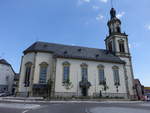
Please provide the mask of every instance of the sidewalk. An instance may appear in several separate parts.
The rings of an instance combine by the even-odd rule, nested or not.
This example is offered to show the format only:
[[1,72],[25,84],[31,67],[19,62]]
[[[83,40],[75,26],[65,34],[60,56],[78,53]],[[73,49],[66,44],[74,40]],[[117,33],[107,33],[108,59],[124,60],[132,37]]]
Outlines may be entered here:
[[62,101],[56,100],[46,101],[42,99],[44,98],[38,97],[31,97],[27,98],[21,97],[0,97],[0,102],[10,102],[25,103],[45,103],[49,104],[47,103],[52,104],[61,104],[76,103],[94,103],[92,104],[96,103],[94,104],[105,103],[111,103],[109,104],[114,103],[127,103],[125,104],[130,103],[128,104],[137,103],[145,103],[142,101],[136,101],[122,100],[72,100]]

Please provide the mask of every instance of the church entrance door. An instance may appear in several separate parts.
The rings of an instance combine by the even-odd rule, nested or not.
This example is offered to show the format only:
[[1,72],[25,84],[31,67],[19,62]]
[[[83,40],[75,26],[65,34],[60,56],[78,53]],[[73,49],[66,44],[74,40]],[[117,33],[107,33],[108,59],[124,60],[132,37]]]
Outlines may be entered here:
[[87,88],[82,88],[82,96],[88,96],[88,92]]

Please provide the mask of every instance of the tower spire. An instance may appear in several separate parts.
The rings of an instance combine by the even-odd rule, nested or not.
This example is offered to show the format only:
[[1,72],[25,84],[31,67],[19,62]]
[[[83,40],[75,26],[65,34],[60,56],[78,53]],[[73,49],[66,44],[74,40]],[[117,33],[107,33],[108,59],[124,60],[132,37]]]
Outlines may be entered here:
[[110,15],[111,15],[111,19],[115,18],[116,16],[116,10],[113,8],[111,8]]
[[116,10],[112,7],[110,11],[110,17],[111,17],[109,21],[108,20],[109,33],[110,35],[114,33],[121,33],[121,23],[120,19],[117,18],[116,14]]

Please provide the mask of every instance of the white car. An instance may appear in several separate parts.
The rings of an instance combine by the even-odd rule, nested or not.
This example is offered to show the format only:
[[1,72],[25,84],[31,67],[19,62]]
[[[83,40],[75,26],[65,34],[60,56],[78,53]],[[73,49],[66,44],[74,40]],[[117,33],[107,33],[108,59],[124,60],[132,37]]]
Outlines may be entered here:
[[147,101],[150,101],[150,97],[147,97]]
[[10,96],[11,94],[8,92],[1,92],[0,95],[0,97]]
[[0,97],[2,97],[6,95],[5,93],[0,93]]

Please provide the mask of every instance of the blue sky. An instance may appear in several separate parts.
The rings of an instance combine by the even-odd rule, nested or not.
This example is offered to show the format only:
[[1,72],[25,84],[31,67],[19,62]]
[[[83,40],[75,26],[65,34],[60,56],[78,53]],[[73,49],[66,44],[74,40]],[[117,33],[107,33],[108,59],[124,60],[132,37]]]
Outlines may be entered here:
[[[19,72],[20,65],[22,53],[27,47],[36,41],[42,41],[58,43],[83,46],[100,48],[105,49],[104,40],[108,33],[107,24],[108,19],[109,21],[110,0],[0,0],[0,57],[4,58],[10,62],[16,72]],[[150,0],[114,0],[113,4],[117,11],[117,16],[121,19],[122,23],[122,31],[128,33],[129,37],[130,50],[132,54],[133,65],[135,78],[139,78],[144,85],[150,86],[150,54],[149,50],[150,48],[149,44],[150,40],[150,16],[149,12],[150,10],[149,3],[150,5]]]

